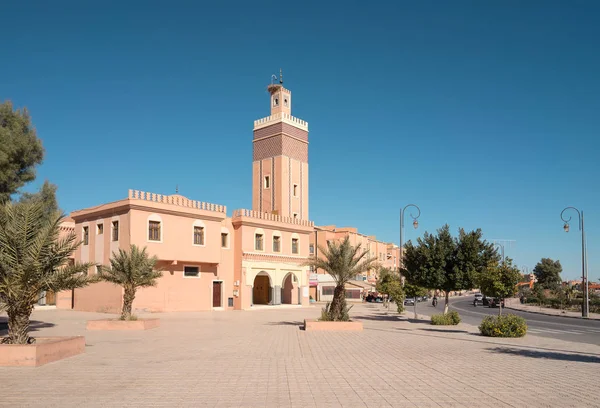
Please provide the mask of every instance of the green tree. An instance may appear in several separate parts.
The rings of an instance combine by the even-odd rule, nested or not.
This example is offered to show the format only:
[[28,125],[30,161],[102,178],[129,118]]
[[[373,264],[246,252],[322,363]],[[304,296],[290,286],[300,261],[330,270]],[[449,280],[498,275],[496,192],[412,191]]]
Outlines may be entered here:
[[130,250],[126,251],[120,248],[118,253],[113,253],[110,260],[110,267],[102,266],[100,269],[99,279],[118,285],[122,286],[124,290],[121,320],[131,320],[136,317],[132,315],[132,305],[138,288],[155,286],[158,278],[162,276],[162,272],[156,269],[157,260],[156,256],[150,257],[147,253],[145,247],[141,250],[135,245],[131,245]]
[[480,229],[468,232],[461,228],[457,238],[453,238],[450,233],[449,226],[445,225],[437,231],[437,235],[425,233],[423,238],[418,238],[415,246],[410,240],[405,246],[402,274],[412,283],[423,287],[435,289],[445,292],[445,303],[444,314],[448,313],[449,292],[473,288],[476,274],[484,270],[491,261],[498,261],[500,257],[492,244],[484,240]]
[[44,154],[43,146],[32,125],[30,117],[26,109],[14,110],[11,101],[0,104],[0,204],[7,202],[14,193],[27,182],[32,181],[35,177],[35,166],[42,162]]
[[91,280],[85,276],[91,264],[83,263],[69,264],[69,258],[80,244],[73,233],[59,239],[59,226],[63,218],[58,212],[49,218],[45,215],[45,209],[41,203],[16,203],[8,202],[0,207],[0,304],[8,313],[8,336],[1,342],[12,344],[27,344],[36,341],[29,336],[30,315],[42,291],[51,291],[55,292],[86,286]]
[[376,262],[376,258],[367,258],[368,250],[361,250],[361,245],[352,246],[348,236],[341,242],[333,241],[329,241],[326,248],[322,246],[317,246],[323,257],[323,258],[314,257],[308,260],[304,265],[307,266],[312,266],[316,269],[321,269],[332,276],[336,284],[332,301],[327,311],[330,320],[335,321],[341,320],[346,314],[347,306],[345,296],[345,284],[356,276],[373,268]]
[[[504,262],[498,263],[497,261],[493,261],[488,264],[488,267],[479,273],[476,280],[478,285],[482,292],[489,296],[504,299],[514,296],[517,291],[517,285],[519,282],[521,274],[518,268],[512,264],[511,258],[506,258]],[[500,301],[499,308],[499,315],[502,315],[502,304]]]
[[385,294],[396,303],[398,313],[404,312],[404,306],[403,304],[405,295],[400,278],[397,273],[395,273],[388,268],[381,268],[379,271],[379,275],[376,286],[377,292]]
[[404,291],[407,297],[411,297],[415,299],[414,306],[414,318],[417,319],[418,317],[417,312],[417,308],[418,298],[426,295],[428,291],[426,288],[413,284],[408,281],[405,281],[404,286]]
[[44,209],[44,213],[47,218],[51,218],[52,214],[60,211],[56,197],[57,186],[53,184],[46,180],[40,189],[37,193],[22,193],[19,202],[24,203],[41,203]]
[[562,281],[560,275],[562,271],[562,267],[559,260],[555,261],[549,258],[542,258],[540,262],[537,263],[533,270],[538,282],[536,283],[547,289],[555,289],[557,285],[560,285]]

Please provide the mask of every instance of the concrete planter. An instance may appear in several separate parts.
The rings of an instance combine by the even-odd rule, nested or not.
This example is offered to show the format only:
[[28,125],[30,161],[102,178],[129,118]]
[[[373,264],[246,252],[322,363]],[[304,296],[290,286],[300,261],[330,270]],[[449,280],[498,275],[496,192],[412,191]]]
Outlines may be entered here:
[[363,331],[363,326],[362,322],[356,321],[340,322],[342,321],[321,321],[314,319],[305,319],[304,324],[304,330],[307,331]]
[[155,328],[160,326],[160,320],[156,318],[154,319],[144,319],[125,321],[124,320],[112,319],[96,320],[88,321],[86,327],[87,330],[146,330]]
[[0,366],[27,367],[35,367],[83,353],[85,349],[85,338],[82,336],[74,337],[38,337],[35,344],[20,345],[10,344],[0,344]]

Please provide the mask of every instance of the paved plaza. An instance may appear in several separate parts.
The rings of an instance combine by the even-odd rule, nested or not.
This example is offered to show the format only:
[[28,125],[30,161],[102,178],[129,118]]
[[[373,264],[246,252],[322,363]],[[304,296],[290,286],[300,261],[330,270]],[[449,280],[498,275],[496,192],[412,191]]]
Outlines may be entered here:
[[600,371],[600,347],[528,335],[525,339],[490,339],[477,336],[475,326],[463,325],[447,328],[409,319],[385,312],[381,305],[359,303],[350,313],[364,322],[364,332],[305,332],[299,328],[304,317],[318,317],[321,307],[265,309],[243,312],[210,312],[153,314],[161,318],[161,328],[143,332],[85,332],[85,320],[106,317],[101,314],[54,310],[34,311],[33,336],[85,335],[87,345],[85,354],[36,368],[0,368],[1,406],[54,407],[197,406],[220,407],[429,407],[433,406],[502,407],[567,407],[600,406],[600,389],[597,385]]

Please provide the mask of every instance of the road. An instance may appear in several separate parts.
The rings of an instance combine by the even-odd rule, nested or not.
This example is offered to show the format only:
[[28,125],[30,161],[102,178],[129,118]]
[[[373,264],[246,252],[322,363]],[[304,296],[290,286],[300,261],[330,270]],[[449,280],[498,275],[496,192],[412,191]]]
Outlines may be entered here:
[[[579,319],[556,316],[550,316],[539,314],[506,309],[503,313],[511,313],[524,317],[528,325],[528,333],[537,336],[556,338],[562,340],[600,345],[600,321]],[[480,306],[474,307],[473,302],[474,296],[465,296],[450,298],[450,310],[456,310],[460,315],[463,322],[469,324],[478,326],[485,315],[498,315],[498,309]],[[444,304],[444,299],[441,297],[436,309],[431,305],[431,301],[418,303],[417,309],[419,314],[429,315],[443,312]],[[406,307],[408,313],[412,312],[413,308],[411,305]]]

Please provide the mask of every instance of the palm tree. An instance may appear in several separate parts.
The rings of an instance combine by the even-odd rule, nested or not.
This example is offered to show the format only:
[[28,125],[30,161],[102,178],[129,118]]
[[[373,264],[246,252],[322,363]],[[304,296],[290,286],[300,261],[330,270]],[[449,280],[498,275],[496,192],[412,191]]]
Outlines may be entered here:
[[110,262],[110,267],[102,266],[100,269],[100,279],[123,287],[124,290],[122,311],[120,320],[132,320],[132,305],[138,288],[155,286],[158,278],[162,276],[162,271],[154,269],[158,259],[156,256],[150,257],[147,253],[145,247],[141,250],[135,245],[131,245],[130,250],[126,251],[120,248],[118,253],[113,253]]
[[80,244],[73,232],[59,239],[59,227],[64,216],[59,213],[47,214],[43,203],[12,203],[8,202],[0,207],[0,306],[8,312],[8,336],[3,339],[1,343],[16,344],[32,344],[36,340],[29,336],[30,316],[41,292],[46,291],[56,292],[85,286],[93,280],[85,275],[92,264],[86,263],[69,264],[69,258]]
[[346,312],[345,285],[349,280],[362,273],[372,268],[376,262],[376,258],[365,258],[369,250],[361,251],[361,245],[353,246],[351,244],[348,235],[341,243],[328,241],[327,248],[320,246],[317,247],[323,255],[323,259],[316,257],[308,260],[304,265],[323,270],[332,276],[336,284],[332,301],[327,310],[328,319],[334,321],[347,320]]

